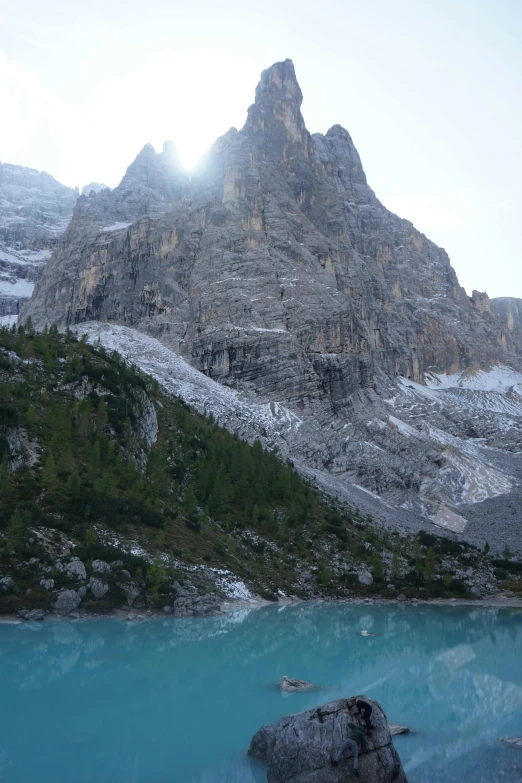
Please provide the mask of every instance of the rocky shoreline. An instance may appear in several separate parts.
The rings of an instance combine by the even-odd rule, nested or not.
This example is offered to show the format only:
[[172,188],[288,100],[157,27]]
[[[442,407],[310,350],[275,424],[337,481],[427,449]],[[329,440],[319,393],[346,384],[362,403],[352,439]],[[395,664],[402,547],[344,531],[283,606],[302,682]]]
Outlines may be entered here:
[[[439,599],[427,600],[415,598],[400,601],[396,598],[384,599],[380,597],[329,599],[298,599],[282,598],[278,602],[268,601],[260,597],[222,601],[212,614],[201,613],[199,617],[217,616],[244,609],[253,610],[275,605],[282,606],[300,603],[343,603],[354,605],[398,606],[403,607],[434,605],[448,607],[478,607],[502,609],[522,609],[522,598],[503,594],[481,599]],[[115,608],[102,612],[90,612],[82,609],[65,614],[53,611],[37,610],[27,610],[14,614],[0,614],[0,624],[20,624],[30,621],[50,621],[98,619],[107,619],[133,621],[144,621],[152,619],[192,619],[198,615],[181,614],[170,611],[151,609],[135,609],[129,608]]]

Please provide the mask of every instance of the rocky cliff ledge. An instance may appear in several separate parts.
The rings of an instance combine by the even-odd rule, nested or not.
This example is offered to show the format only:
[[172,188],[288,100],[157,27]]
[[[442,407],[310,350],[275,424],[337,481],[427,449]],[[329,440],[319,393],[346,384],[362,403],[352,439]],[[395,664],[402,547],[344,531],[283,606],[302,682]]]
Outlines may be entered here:
[[[349,718],[345,713],[347,700],[337,700],[316,708],[281,718],[277,724],[262,727],[253,737],[248,753],[253,757],[267,762],[267,778],[270,783],[340,783],[352,778],[353,762],[353,753],[346,750],[337,767],[332,765],[331,759],[347,739]],[[372,705],[372,722],[374,727],[371,736],[366,740],[367,750],[359,753],[359,771],[361,780],[373,783],[408,783],[400,759],[393,745],[390,729],[386,716],[380,704],[364,696],[357,696]]]

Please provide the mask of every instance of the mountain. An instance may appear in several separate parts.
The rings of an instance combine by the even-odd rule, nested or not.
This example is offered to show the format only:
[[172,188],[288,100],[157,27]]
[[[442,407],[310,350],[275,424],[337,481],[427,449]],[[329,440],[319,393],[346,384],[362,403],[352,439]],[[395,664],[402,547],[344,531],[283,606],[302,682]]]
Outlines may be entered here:
[[[183,171],[171,144],[159,155],[147,144],[116,189],[78,198],[69,228],[23,312],[39,328],[53,323],[62,328],[87,321],[113,322],[147,333],[201,372],[256,402],[283,406],[299,424],[283,432],[286,452],[305,469],[330,476],[336,492],[368,497],[366,503],[380,506],[382,518],[395,525],[425,526],[425,519],[479,543],[494,535],[497,548],[520,539],[512,517],[522,506],[519,487],[522,476],[522,379],[517,336],[478,291],[470,299],[460,285],[446,253],[407,222],[388,211],[371,191],[350,134],[337,124],[324,135],[308,133],[300,110],[302,96],[292,63],[288,59],[264,71],[242,130],[231,129],[213,146],[190,180]],[[261,426],[257,434],[271,445]]]
[[[152,379],[101,346],[93,347],[70,331],[39,333],[21,326],[15,329],[0,328],[0,612],[56,609],[65,614],[77,608],[98,611],[130,605],[172,609],[177,615],[214,613],[221,600],[258,594],[277,601],[277,595],[319,596],[386,595],[457,596],[470,591],[482,595],[497,591],[508,578],[516,580],[521,568],[465,545],[426,534],[393,536],[377,529],[357,511],[344,509],[304,480],[291,465],[256,443],[251,446],[197,413]],[[190,385],[189,373],[182,368],[182,359],[170,372]],[[213,382],[191,369],[209,388]]]
[[0,162],[0,316],[18,313],[20,305],[30,297],[35,283],[69,223],[78,194],[76,190],[63,186],[49,174],[32,169]]

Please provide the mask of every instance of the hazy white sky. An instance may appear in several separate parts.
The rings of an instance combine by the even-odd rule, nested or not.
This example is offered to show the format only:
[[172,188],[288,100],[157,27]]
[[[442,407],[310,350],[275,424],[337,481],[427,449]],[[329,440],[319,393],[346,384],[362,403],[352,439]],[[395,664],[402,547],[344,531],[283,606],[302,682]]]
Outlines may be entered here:
[[303,113],[310,132],[324,132],[336,122],[350,130],[371,185],[385,205],[409,221],[447,250],[462,284],[498,296],[522,296],[522,95],[522,0],[263,0],[190,0],[88,0],[0,0],[0,160],[45,170],[65,184],[81,186],[93,180],[116,186],[128,165],[147,141],[159,148],[165,139],[173,140],[188,167],[230,126],[242,127],[261,71],[277,60],[292,58],[304,96]]

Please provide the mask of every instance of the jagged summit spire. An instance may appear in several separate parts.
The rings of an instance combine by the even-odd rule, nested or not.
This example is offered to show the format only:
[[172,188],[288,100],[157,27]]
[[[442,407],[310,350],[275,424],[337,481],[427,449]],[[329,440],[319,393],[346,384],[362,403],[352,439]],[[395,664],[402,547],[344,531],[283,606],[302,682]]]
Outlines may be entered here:
[[279,101],[283,100],[288,103],[293,105],[298,109],[302,105],[303,96],[297,80],[294,66],[292,60],[288,59],[284,61],[275,63],[270,67],[262,72],[260,81],[257,86],[255,96],[256,104],[268,100],[275,100]]
[[163,149],[160,155],[164,158],[166,162],[175,167],[178,171],[178,173],[182,173],[185,170],[182,164],[176,147],[172,141],[168,140],[163,142]]
[[286,161],[300,156],[309,157],[311,150],[311,141],[300,110],[303,98],[296,76],[293,62],[288,59],[274,64],[263,72],[255,93],[255,103],[250,106],[243,131],[252,138],[261,149],[265,160]]
[[133,188],[137,185],[146,187],[161,191],[167,199],[179,197],[180,187],[180,181],[185,182],[187,176],[180,162],[176,148],[171,141],[166,141],[163,146],[163,152],[156,153],[154,147],[149,143],[144,146],[128,169],[120,184],[120,188]]

